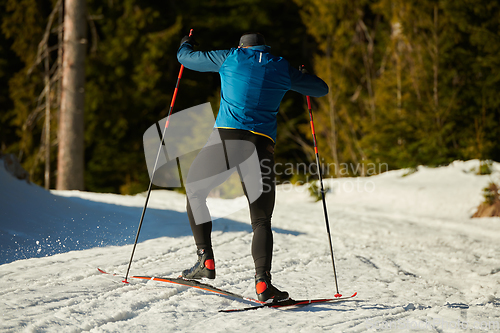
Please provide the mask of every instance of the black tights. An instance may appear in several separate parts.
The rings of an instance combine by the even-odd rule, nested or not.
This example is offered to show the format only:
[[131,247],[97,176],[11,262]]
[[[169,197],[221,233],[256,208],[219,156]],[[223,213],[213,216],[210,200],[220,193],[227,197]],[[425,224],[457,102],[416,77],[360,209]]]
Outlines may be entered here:
[[187,212],[197,248],[211,249],[212,245],[211,240],[212,222],[206,203],[206,199],[210,191],[225,181],[236,170],[239,174],[244,192],[249,202],[251,222],[253,231],[252,254],[257,274],[271,270],[273,239],[271,228],[271,219],[275,201],[274,164],[274,143],[270,138],[247,131],[234,129],[215,129],[207,143],[194,160],[190,168],[186,182],[187,204]]

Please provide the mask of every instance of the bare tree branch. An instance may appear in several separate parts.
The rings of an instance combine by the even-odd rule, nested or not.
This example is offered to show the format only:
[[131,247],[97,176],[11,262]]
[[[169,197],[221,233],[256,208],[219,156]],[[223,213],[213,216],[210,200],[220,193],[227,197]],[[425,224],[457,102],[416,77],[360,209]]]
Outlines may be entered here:
[[31,75],[32,72],[35,67],[39,64],[40,64],[44,57],[49,55],[44,51],[48,48],[48,40],[51,32],[51,28],[53,24],[55,15],[59,10],[60,6],[61,0],[58,0],[51,13],[48,20],[44,35],[38,46],[37,56],[34,64],[30,67],[28,71],[28,75]]
[[92,40],[91,53],[95,54],[97,50],[97,43],[99,38],[97,32],[96,26],[94,22],[94,20],[102,18],[102,15],[99,15],[93,16],[87,13],[87,20],[89,24],[90,30],[92,36]]

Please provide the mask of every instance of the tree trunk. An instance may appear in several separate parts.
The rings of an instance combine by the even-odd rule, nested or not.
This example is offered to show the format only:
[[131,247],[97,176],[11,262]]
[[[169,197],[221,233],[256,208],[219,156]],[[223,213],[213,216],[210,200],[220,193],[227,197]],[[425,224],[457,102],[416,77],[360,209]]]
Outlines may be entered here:
[[44,139],[45,151],[45,171],[44,175],[45,187],[46,189],[50,189],[50,177],[51,179],[50,170],[50,163],[51,129],[51,110],[50,73],[50,69],[48,48],[46,48],[44,64],[45,68],[44,82],[45,84],[45,135]]
[[64,11],[64,45],[61,102],[58,136],[58,146],[57,190],[84,190],[84,93],[85,71],[84,63],[87,43],[86,34],[86,7],[85,0],[65,0]]

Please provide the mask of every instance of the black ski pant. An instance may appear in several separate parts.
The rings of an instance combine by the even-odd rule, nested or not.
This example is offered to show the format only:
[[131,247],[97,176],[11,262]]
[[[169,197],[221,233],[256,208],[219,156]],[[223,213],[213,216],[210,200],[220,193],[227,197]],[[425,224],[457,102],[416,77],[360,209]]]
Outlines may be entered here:
[[271,218],[275,203],[274,142],[270,138],[244,130],[218,128],[213,131],[208,141],[195,158],[189,170],[185,184],[187,197],[187,212],[197,248],[211,250],[212,246],[211,239],[212,223],[206,202],[207,197],[211,190],[225,182],[232,173],[238,172],[244,192],[249,203],[251,222],[253,231],[252,254],[257,274],[271,270],[273,243],[273,237],[271,229]]

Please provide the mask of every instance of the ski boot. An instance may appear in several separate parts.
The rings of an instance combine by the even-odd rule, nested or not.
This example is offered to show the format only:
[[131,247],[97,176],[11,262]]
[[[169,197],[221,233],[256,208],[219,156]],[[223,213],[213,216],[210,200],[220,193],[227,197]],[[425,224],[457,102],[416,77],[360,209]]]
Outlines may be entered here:
[[255,279],[256,292],[258,297],[258,300],[266,303],[283,301],[289,298],[288,292],[279,290],[271,284],[271,274],[267,271],[263,273],[256,274]]
[[198,249],[197,251],[198,259],[192,268],[182,271],[182,277],[186,279],[200,279],[202,278],[215,279],[216,275],[215,271],[215,267],[214,256],[212,250]]

